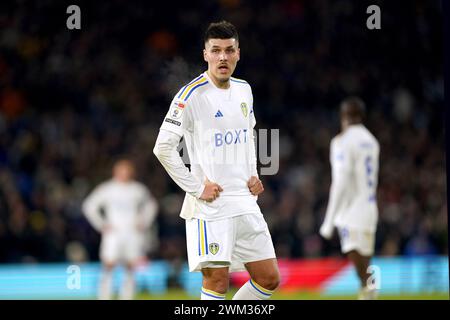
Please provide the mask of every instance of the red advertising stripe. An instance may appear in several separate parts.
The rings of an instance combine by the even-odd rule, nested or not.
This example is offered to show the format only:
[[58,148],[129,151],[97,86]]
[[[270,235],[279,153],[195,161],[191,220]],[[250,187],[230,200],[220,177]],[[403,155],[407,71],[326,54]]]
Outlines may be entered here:
[[[291,260],[281,259],[278,261],[281,277],[281,284],[278,290],[291,291],[297,291],[301,290],[310,291],[315,291],[320,290],[322,285],[331,277],[348,265],[348,260],[336,258],[322,258],[320,259],[311,259]],[[231,274],[231,282],[234,286],[239,287],[243,285],[249,278],[248,272],[240,272]]]

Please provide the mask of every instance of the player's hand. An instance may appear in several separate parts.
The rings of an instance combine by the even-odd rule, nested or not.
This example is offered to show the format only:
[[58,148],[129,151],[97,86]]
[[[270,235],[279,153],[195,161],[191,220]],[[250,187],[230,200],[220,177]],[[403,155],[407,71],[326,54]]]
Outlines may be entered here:
[[328,240],[330,240],[332,237],[333,233],[333,229],[334,229],[332,225],[331,226],[323,224],[322,225],[319,232],[322,237]]
[[137,231],[139,232],[143,232],[147,230],[146,229],[143,223],[138,222],[135,226]]
[[254,176],[253,176],[249,179],[248,184],[248,186],[251,193],[256,196],[257,195],[258,195],[264,191],[264,188],[262,182],[258,177]]
[[110,224],[105,224],[102,228],[102,233],[106,233],[110,232],[113,228]]
[[205,187],[200,197],[201,200],[204,200],[208,202],[211,202],[215,200],[223,190],[221,186],[216,183],[212,182],[207,179],[206,179],[204,185],[205,183]]

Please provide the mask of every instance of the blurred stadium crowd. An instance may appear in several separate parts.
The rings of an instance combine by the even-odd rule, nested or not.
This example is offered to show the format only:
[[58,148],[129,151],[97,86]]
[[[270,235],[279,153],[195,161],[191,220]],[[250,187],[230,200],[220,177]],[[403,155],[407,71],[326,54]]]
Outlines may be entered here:
[[203,31],[209,22],[226,19],[235,24],[240,34],[241,58],[235,75],[248,81],[253,87],[257,128],[280,128],[280,169],[277,175],[262,177],[266,189],[259,202],[270,228],[278,257],[315,257],[340,254],[337,237],[331,242],[324,242],[317,233],[326,208],[330,183],[329,142],[339,129],[337,108],[340,100],[350,94],[360,95],[368,104],[367,126],[381,142],[381,162],[378,198],[380,212],[376,248],[376,255],[447,254],[447,212],[443,110],[442,15],[439,1],[378,1],[382,9],[382,30],[370,31],[365,27],[367,2],[363,1],[264,1],[246,2],[238,0],[203,1],[200,5],[183,3],[175,10],[169,3],[153,8],[151,2],[125,2],[82,3],[82,30],[67,31],[65,7],[54,5],[51,1],[2,3],[0,13],[0,262],[82,261],[98,259],[99,236],[80,213],[81,201],[94,186],[109,177],[112,162],[118,155],[130,155],[137,164],[140,180],[146,184],[160,203],[158,222],[160,243],[151,256],[176,261],[185,261],[184,222],[178,216],[184,194],[170,179],[152,153],[158,130],[173,94],[183,85],[206,68],[201,53]]

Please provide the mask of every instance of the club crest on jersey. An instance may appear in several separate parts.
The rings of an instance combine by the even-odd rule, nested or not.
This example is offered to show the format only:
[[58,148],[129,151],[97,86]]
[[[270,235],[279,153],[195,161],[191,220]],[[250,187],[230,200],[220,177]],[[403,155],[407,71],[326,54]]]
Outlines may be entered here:
[[246,116],[247,118],[248,112],[247,104],[244,102],[242,102],[241,105],[241,110],[245,118]]
[[217,254],[217,253],[219,250],[219,244],[215,243],[210,243],[209,246],[209,250],[213,255]]
[[183,103],[179,102],[175,102],[174,105],[171,110],[171,118],[178,119],[180,118],[183,112],[185,106]]

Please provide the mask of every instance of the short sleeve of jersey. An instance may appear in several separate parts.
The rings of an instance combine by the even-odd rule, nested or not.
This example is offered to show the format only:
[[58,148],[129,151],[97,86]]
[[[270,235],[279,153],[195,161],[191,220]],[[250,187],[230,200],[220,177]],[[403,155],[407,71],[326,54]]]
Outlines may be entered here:
[[188,102],[178,98],[177,99],[178,93],[176,94],[170,105],[169,110],[166,115],[160,128],[161,129],[167,130],[179,135],[179,136],[183,136],[185,131],[192,129],[192,121],[191,112],[189,109],[193,101],[192,97]]

